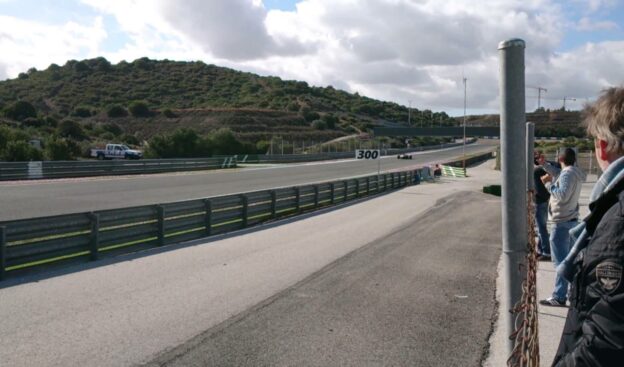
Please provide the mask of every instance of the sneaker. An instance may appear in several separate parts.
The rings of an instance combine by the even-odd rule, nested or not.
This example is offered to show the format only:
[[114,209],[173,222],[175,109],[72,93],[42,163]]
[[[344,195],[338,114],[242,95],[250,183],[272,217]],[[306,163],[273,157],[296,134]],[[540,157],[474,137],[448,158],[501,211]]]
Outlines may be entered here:
[[566,307],[566,303],[567,302],[558,300],[552,297],[542,300],[539,301],[539,304],[546,306],[559,307]]
[[537,256],[537,260],[540,261],[551,261],[551,256],[549,255],[541,254]]

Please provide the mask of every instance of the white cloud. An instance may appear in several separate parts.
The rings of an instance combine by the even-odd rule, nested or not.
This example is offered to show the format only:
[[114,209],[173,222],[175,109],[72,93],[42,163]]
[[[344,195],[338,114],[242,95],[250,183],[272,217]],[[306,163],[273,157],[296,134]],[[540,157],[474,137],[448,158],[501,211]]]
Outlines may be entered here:
[[262,58],[270,56],[293,56],[302,54],[308,51],[306,46],[287,35],[270,35],[264,23],[267,13],[263,6],[255,4],[250,0],[209,1],[197,0],[190,0],[183,2],[171,0],[161,2],[162,14],[171,27],[179,31],[207,51],[212,53],[215,57],[233,60],[244,60]]
[[7,16],[0,16],[0,48],[2,52],[0,56],[0,63],[7,65],[6,74],[13,77],[31,67],[44,68],[53,62],[63,64],[68,60],[74,58],[95,57],[100,53],[99,46],[107,36],[106,30],[103,28],[102,19],[98,17],[94,19],[91,24],[84,25],[71,22],[59,25],[48,25]]
[[618,24],[614,22],[610,21],[596,21],[586,17],[582,17],[578,22],[575,28],[580,31],[584,31],[607,30],[614,30],[619,28]]

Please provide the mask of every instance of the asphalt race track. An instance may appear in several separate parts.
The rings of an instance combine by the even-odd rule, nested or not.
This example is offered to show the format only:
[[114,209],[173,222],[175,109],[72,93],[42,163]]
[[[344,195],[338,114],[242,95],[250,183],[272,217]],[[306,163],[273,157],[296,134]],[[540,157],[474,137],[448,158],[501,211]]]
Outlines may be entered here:
[[[342,160],[255,168],[133,176],[10,182],[0,183],[0,221],[125,207],[177,201],[279,187],[326,181],[369,174],[377,172],[377,161]],[[434,151],[415,153],[412,160],[399,160],[394,156],[382,158],[381,170],[385,171],[417,167],[427,164],[451,159],[462,156],[462,146]],[[484,141],[466,146],[466,154],[488,151],[492,150],[497,141]]]

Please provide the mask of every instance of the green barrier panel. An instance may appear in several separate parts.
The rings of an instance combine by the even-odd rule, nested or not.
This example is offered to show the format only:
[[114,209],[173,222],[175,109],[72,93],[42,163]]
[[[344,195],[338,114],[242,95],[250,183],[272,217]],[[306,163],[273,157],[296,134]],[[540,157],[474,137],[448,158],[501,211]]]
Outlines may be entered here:
[[456,177],[460,177],[464,178],[467,177],[465,168],[459,168],[445,165],[441,165],[442,173],[443,176]]

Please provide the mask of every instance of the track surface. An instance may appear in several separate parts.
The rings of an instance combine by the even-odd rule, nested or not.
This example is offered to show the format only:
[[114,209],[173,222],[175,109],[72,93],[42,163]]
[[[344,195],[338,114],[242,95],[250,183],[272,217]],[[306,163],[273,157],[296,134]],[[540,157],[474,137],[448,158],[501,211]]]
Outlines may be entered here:
[[[186,200],[242,192],[332,180],[369,174],[377,172],[377,162],[371,161],[344,160],[346,161],[331,161],[258,168],[133,176],[51,180],[42,182],[34,181],[27,181],[0,183],[0,221],[134,206]],[[462,146],[440,150],[413,154],[413,160],[399,160],[392,156],[382,160],[382,171],[393,170],[461,157]],[[493,150],[493,145],[477,143],[466,146],[466,154]]]

